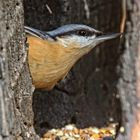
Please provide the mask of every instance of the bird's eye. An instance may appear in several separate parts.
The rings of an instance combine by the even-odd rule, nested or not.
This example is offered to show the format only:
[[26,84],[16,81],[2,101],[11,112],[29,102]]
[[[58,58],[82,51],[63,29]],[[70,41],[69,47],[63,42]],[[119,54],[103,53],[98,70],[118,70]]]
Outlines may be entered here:
[[87,32],[83,30],[79,31],[76,33],[81,36],[86,36],[87,34]]

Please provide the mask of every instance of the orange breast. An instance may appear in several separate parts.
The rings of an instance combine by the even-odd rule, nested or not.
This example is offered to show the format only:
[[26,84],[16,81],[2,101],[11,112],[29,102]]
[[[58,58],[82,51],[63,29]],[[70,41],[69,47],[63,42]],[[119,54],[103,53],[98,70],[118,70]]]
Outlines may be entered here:
[[33,80],[33,84],[34,84],[36,88],[42,88],[50,90],[51,89],[55,86],[58,81],[65,77],[68,72],[76,61],[77,61],[78,57],[78,49],[74,49],[73,47],[68,47],[66,48],[60,45],[60,43],[56,41],[43,40],[32,36],[27,36],[27,42],[29,43],[29,47],[28,58],[29,66],[31,74]]

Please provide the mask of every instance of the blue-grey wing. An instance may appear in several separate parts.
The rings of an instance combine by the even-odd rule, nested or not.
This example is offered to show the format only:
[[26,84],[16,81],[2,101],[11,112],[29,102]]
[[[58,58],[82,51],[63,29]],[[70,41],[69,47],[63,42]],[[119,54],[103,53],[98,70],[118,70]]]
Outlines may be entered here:
[[48,39],[52,37],[48,35],[47,32],[42,31],[28,26],[24,26],[24,29],[26,33],[39,38],[44,39]]

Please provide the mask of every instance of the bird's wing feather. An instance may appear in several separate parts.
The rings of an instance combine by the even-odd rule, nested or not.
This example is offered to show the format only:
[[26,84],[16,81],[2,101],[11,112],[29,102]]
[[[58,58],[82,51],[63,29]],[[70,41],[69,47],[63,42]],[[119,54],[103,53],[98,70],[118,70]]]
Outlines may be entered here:
[[28,26],[24,26],[25,31],[26,33],[31,35],[42,39],[47,39],[52,37],[48,35],[47,32],[42,31]]

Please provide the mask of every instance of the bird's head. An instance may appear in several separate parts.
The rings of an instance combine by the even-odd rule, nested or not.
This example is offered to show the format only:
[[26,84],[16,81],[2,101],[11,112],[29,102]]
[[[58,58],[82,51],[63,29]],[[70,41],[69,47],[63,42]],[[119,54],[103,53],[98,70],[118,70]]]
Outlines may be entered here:
[[110,40],[118,37],[122,34],[121,33],[105,34],[103,32],[96,30],[93,28],[86,25],[74,24],[68,24],[70,25],[65,25],[47,33],[49,35],[54,39],[57,41],[61,42],[61,45],[62,43],[64,47],[68,47],[72,45],[77,48],[84,48],[91,49],[98,45],[99,44],[107,40]]

